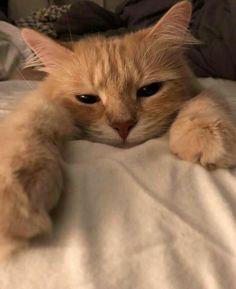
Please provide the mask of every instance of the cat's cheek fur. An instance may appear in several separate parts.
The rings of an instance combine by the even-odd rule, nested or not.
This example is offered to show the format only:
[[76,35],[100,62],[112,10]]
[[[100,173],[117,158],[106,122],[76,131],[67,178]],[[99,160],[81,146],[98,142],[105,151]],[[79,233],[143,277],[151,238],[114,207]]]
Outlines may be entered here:
[[83,104],[79,103],[80,102],[76,100],[75,96],[70,96],[68,97],[60,97],[59,100],[63,107],[67,109],[69,112],[73,120],[75,125],[81,126],[85,127],[100,121],[103,117],[104,113],[104,108],[101,102],[90,105]]
[[225,168],[236,166],[236,133],[235,124],[226,105],[222,99],[217,99],[217,96],[208,91],[205,91],[188,102],[186,104],[181,111],[171,127],[169,134],[169,138],[170,150],[181,159],[199,163],[208,169]]

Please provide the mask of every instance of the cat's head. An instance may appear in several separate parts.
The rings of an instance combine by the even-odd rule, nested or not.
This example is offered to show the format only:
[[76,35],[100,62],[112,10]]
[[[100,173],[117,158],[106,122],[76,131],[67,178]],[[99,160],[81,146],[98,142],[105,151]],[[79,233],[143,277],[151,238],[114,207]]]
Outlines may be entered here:
[[183,59],[183,46],[193,41],[187,30],[188,25],[191,15],[191,3],[184,1],[174,6],[157,24],[152,27],[122,36],[112,37],[96,36],[85,38],[73,44],[73,48],[69,50],[50,39],[30,29],[23,29],[22,34],[25,41],[35,53],[49,75],[44,84],[45,93],[52,97],[59,99],[70,111],[76,124],[80,129],[82,137],[94,141],[117,145],[124,143],[131,144],[137,144],[160,135],[167,129],[181,106],[190,96],[187,77],[189,77]]

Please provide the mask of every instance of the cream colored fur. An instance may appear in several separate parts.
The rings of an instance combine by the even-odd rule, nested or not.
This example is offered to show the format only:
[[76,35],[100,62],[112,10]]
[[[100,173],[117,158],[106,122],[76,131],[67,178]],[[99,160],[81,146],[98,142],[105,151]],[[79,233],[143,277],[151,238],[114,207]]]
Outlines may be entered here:
[[170,150],[182,159],[194,162],[198,162],[205,167],[209,169],[224,168],[233,167],[236,163],[236,135],[235,124],[230,109],[222,99],[211,93],[211,91],[204,91],[198,95],[184,105],[170,129],[169,135],[170,143]]
[[[92,141],[121,146],[132,146],[161,135],[169,130],[170,150],[182,159],[200,163],[207,168],[228,167],[236,164],[235,144],[236,140],[235,129],[229,110],[222,100],[217,98],[208,91],[201,92],[201,88],[183,59],[184,44],[196,43],[189,35],[187,28],[191,15],[191,5],[186,0],[176,5],[153,27],[123,36],[106,38],[102,36],[87,37],[76,43],[71,51],[39,33],[26,29],[22,30],[22,36],[38,57],[27,65],[38,65],[48,73],[48,77],[43,81],[37,90],[25,98],[21,104],[1,123],[0,132],[1,149],[0,180],[0,251],[4,254],[24,244],[28,239],[51,230],[51,221],[48,213],[56,205],[63,187],[63,175],[60,158],[60,152],[64,142],[70,138],[84,138]],[[137,97],[137,89],[153,82],[163,83],[160,89],[150,97]],[[135,124],[124,141],[111,124],[115,123],[124,123],[132,120]],[[79,102],[76,95],[90,94],[99,96],[100,101],[90,105]]]
[[62,141],[72,135],[72,124],[66,110],[62,109],[57,103],[50,101],[45,97],[35,92],[25,98],[23,102],[19,104],[15,111],[8,116],[0,125],[1,158],[0,171],[0,209],[1,213],[0,218],[0,258],[26,244],[28,239],[43,233],[49,233],[51,229],[51,222],[48,213],[57,203],[63,187],[63,176],[61,167],[60,152],[62,145]]

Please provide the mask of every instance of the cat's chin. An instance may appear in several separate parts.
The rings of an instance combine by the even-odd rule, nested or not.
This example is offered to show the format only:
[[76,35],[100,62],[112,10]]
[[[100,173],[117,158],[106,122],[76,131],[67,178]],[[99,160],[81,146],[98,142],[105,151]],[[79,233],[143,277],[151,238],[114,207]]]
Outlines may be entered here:
[[136,142],[130,143],[124,142],[117,144],[113,144],[111,145],[119,148],[126,149],[132,148],[141,144],[146,141],[141,141],[143,142]]
[[124,149],[128,149],[138,145],[138,143],[136,144],[124,143],[120,143],[122,144],[116,144],[113,146]]
[[96,143],[100,143],[115,147],[123,149],[127,149],[132,148],[141,144],[147,141],[147,139],[138,141],[132,141],[124,142],[120,140],[106,140],[90,139],[88,140]]

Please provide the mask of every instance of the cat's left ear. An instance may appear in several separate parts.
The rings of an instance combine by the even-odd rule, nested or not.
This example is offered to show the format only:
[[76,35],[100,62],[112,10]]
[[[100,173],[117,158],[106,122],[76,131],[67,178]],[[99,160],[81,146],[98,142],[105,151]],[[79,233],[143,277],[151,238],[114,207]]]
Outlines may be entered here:
[[56,66],[60,64],[61,60],[66,59],[73,52],[59,44],[55,41],[44,35],[31,29],[23,28],[21,34],[23,39],[29,47],[34,52],[36,57],[30,58],[27,65],[26,63],[26,67],[33,67],[42,65],[45,67],[41,70],[44,70],[48,72]]
[[185,0],[180,2],[176,4],[159,20],[157,24],[156,24],[150,28],[145,29],[141,32],[144,34],[145,39],[155,40],[162,41],[175,45],[190,44],[196,44],[196,40],[188,32],[188,26],[191,18],[192,10],[192,6],[189,1]]

